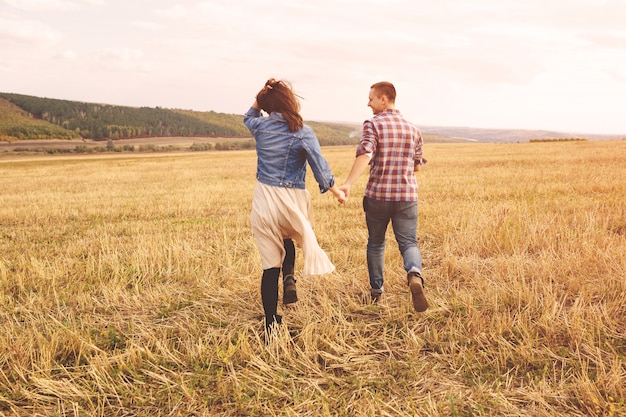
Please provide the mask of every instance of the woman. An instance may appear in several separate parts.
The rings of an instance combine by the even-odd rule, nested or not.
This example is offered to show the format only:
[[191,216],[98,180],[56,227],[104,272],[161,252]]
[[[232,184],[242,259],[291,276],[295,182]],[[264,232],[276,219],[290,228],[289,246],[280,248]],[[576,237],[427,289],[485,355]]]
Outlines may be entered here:
[[[345,195],[336,184],[327,162],[321,153],[319,142],[311,128],[303,124],[299,101],[287,82],[270,79],[257,95],[255,101],[244,117],[244,122],[255,139],[258,162],[256,176],[258,181],[254,189],[251,216],[252,229],[260,252],[263,269],[261,293],[267,331],[271,331],[274,324],[281,322],[281,316],[277,315],[278,281],[282,266],[283,276],[283,304],[297,301],[294,273],[295,249],[292,239],[302,248],[304,259],[303,276],[331,273],[335,268],[319,245],[312,227],[312,208],[310,195],[305,186],[306,165],[309,164],[322,194],[330,190],[342,205],[345,200]],[[265,118],[260,110],[264,111],[269,115]]]

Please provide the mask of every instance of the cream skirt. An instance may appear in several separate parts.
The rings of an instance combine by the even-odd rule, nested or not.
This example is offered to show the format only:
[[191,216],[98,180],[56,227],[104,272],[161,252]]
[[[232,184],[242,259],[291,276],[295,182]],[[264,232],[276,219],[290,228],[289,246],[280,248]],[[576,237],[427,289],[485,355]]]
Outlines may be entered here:
[[283,239],[292,238],[302,250],[304,262],[303,271],[304,276],[327,274],[333,272],[335,268],[324,251],[319,245],[312,227],[313,219],[313,213],[310,195],[308,190],[270,186],[257,181],[254,190],[251,215],[250,219],[253,232],[257,242],[262,262],[263,269],[281,267],[285,253]]

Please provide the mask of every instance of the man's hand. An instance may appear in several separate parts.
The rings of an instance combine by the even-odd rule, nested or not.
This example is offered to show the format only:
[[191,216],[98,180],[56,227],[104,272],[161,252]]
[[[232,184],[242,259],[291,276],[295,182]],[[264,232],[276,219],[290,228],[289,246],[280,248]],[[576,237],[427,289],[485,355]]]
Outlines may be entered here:
[[342,190],[345,195],[345,199],[347,200],[349,197],[351,185],[345,184],[341,186],[340,185],[339,190]]

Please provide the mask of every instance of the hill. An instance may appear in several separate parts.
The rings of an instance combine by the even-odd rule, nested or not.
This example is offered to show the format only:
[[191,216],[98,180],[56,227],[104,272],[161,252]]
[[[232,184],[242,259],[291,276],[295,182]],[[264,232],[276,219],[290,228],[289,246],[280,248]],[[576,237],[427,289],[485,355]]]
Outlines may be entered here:
[[131,138],[151,136],[202,136],[215,137],[219,136],[240,137],[247,136],[240,126],[241,122],[240,118],[235,122],[234,117],[214,122],[208,118],[203,118],[188,114],[182,111],[160,108],[118,106],[105,104],[79,102],[5,93],[0,93],[0,97],[6,100],[30,114],[34,118],[61,127],[65,130],[76,132],[81,138],[98,140]]
[[[250,134],[242,122],[242,115],[175,109],[121,106],[105,104],[80,102],[7,93],[0,93],[0,139],[5,141],[47,139],[72,139],[79,138],[99,141],[151,137],[173,137],[250,138]],[[354,134],[355,126],[346,124],[311,122],[321,143],[325,145],[351,144],[356,142]]]
[[[242,122],[242,115],[179,109],[122,106],[72,101],[0,92],[0,141],[15,141],[51,139],[78,139],[98,141],[149,138],[172,138],[170,145],[176,146],[177,138],[210,138],[249,139],[250,135]],[[588,134],[542,130],[507,129],[492,129],[465,127],[420,126],[426,143],[494,142],[499,143],[526,142],[533,140],[582,138],[594,140],[611,139],[620,139],[625,136]],[[362,125],[356,123],[336,122],[304,121],[313,128],[322,145],[348,145],[357,144]],[[232,141],[218,147],[225,149],[239,149],[238,142]]]
[[62,139],[74,139],[80,137],[77,133],[63,128],[40,119],[34,118],[31,114],[7,100],[0,97],[0,141],[55,138]]
[[609,135],[582,133],[541,130],[509,129],[495,129],[464,127],[422,126],[421,129],[424,134],[435,134],[464,141],[475,142],[511,143],[518,142],[528,142],[532,140],[543,139],[558,139],[581,138],[592,140],[612,140],[624,138],[626,135]]

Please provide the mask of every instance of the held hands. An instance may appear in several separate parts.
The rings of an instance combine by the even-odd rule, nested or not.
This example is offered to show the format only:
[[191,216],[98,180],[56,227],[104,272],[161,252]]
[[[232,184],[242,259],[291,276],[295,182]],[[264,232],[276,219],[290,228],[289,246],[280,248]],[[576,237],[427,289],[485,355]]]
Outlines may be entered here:
[[331,191],[337,199],[339,203],[339,205],[344,205],[348,198],[350,190],[350,185],[343,184],[345,185],[339,186],[335,185],[330,189]]
[[339,190],[343,191],[345,195],[345,197],[346,201],[349,197],[351,185],[347,184],[345,184],[341,186],[340,185]]
[[335,185],[330,190],[337,199],[339,203],[339,205],[343,205],[347,199],[346,195],[340,188]]

